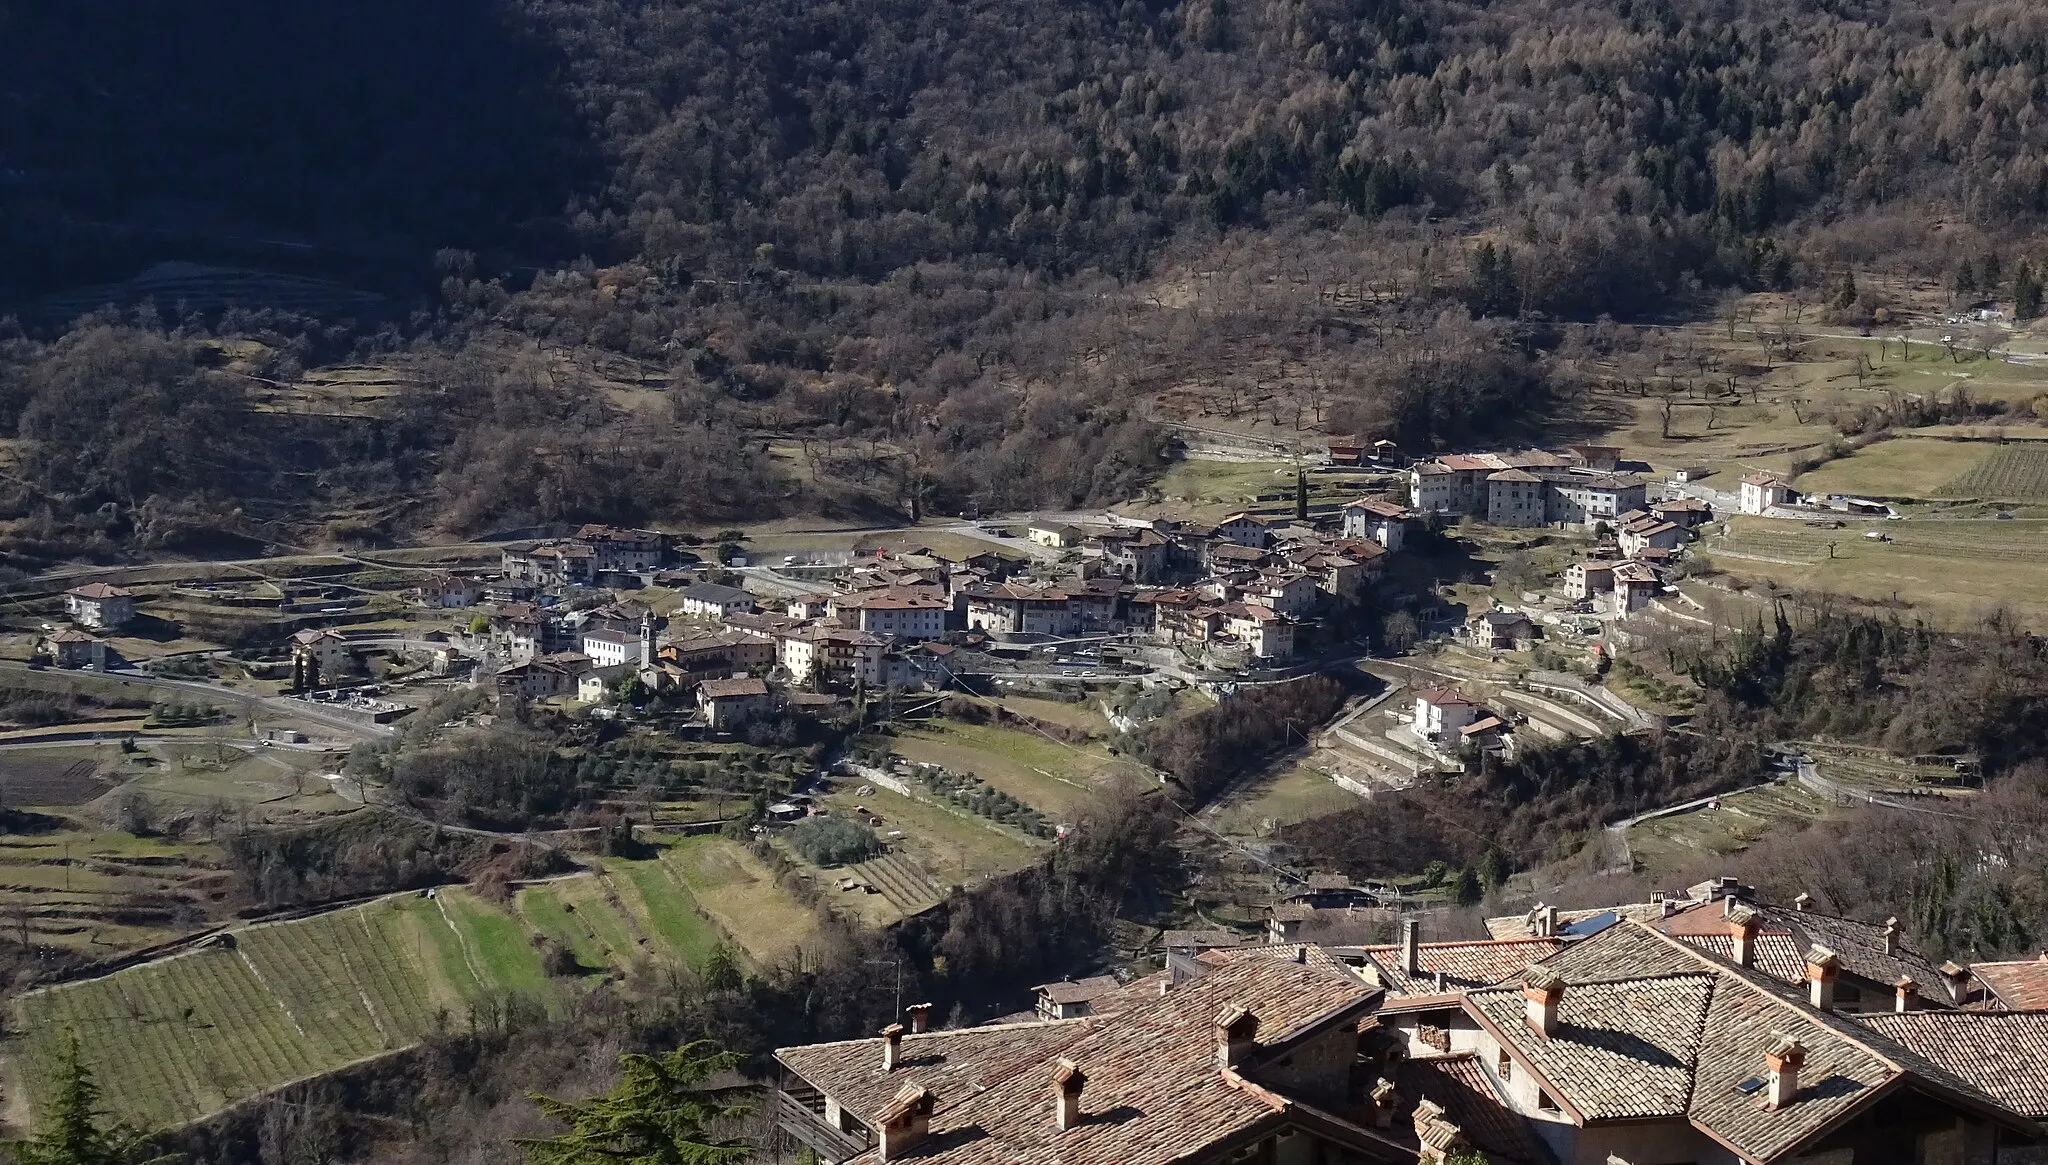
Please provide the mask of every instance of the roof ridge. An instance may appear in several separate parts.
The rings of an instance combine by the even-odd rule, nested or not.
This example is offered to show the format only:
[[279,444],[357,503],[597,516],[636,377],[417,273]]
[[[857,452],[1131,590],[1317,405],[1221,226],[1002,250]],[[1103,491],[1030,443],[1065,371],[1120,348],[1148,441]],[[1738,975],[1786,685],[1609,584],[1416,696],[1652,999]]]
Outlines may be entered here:
[[[1564,979],[1567,989],[1577,986],[1599,986],[1689,978],[1714,978],[1714,973],[1710,970],[1673,971],[1628,975],[1611,978],[1579,979]],[[1516,983],[1502,983],[1469,990],[1473,994],[1496,991],[1517,991],[1521,989]]]
[[1707,1018],[1711,1013],[1718,996],[1720,981],[1719,974],[1709,974],[1707,994],[1704,1004],[1699,1010],[1695,1025],[1691,1033],[1692,1060],[1688,1066],[1686,1090],[1682,1110],[1690,1121],[1695,1096],[1697,1096],[1699,1064],[1705,1041],[1704,1037]]
[[[949,1036],[1006,1031],[1024,1028],[1046,1028],[1071,1025],[1085,1025],[1088,1021],[1105,1017],[1082,1016],[1062,1019],[1036,1019],[1003,1023],[989,1023],[960,1028],[937,1029],[918,1033],[905,1033],[902,1037],[905,1041],[938,1036]],[[779,1055],[782,1051],[845,1047],[883,1039],[880,1033],[873,1035],[795,1045],[773,1049],[770,1055]]]
[[1645,931],[1698,961],[1705,962],[1712,969],[1741,983],[1751,991],[1812,1024],[1826,1029],[1844,1042],[1871,1056],[1892,1072],[1921,1078],[1922,1074],[1908,1069],[1891,1056],[1842,1029],[1867,1030],[1838,1014],[1787,999],[1774,988],[1758,981],[1762,977],[1751,968],[1744,968],[1641,923],[1636,923]]

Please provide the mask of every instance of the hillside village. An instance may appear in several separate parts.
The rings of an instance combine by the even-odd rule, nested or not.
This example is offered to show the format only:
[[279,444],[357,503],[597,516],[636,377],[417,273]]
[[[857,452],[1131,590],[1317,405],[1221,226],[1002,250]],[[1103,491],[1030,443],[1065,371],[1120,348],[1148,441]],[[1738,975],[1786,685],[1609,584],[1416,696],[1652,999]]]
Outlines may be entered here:
[[[1691,495],[1651,499],[1648,484],[1611,448],[1581,445],[1563,453],[1462,454],[1406,465],[1387,447],[1369,457],[1407,477],[1405,491],[1358,497],[1314,518],[1238,511],[1211,523],[1103,513],[1094,521],[1019,517],[1007,529],[987,522],[936,550],[906,531],[901,548],[826,564],[706,560],[662,532],[587,525],[565,537],[505,546],[493,574],[437,573],[414,588],[417,608],[443,614],[454,626],[408,634],[413,648],[432,655],[431,677],[476,668],[500,699],[608,704],[623,690],[696,701],[700,727],[729,734],[781,703],[781,693],[946,689],[1006,671],[1050,669],[1077,680],[1132,678],[1208,687],[1287,678],[1375,648],[1359,612],[1413,609],[1430,625],[1443,617],[1434,596],[1388,571],[1406,549],[1466,517],[1500,527],[1578,530],[1589,548],[1566,572],[1551,611],[1497,604],[1448,629],[1480,649],[1525,649],[1550,627],[1579,615],[1602,621],[1630,616],[1665,593],[1668,573],[1713,508]],[[118,586],[89,582],[64,595],[73,628],[50,631],[40,647],[58,667],[120,667],[102,635],[135,620],[135,596]],[[347,704],[354,657],[382,643],[340,626],[300,630],[290,640],[291,691]],[[387,700],[370,714],[403,714]],[[1430,735],[1468,725],[1431,726]]]

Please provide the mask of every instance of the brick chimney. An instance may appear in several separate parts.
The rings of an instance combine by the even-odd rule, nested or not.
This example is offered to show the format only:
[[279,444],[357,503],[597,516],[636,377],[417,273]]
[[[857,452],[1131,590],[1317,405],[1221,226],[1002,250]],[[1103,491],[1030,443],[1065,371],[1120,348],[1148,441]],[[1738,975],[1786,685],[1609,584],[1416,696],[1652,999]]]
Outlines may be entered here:
[[1756,940],[1761,921],[1759,913],[1754,909],[1745,905],[1735,909],[1728,917],[1729,928],[1733,943],[1733,961],[1743,967],[1754,967]]
[[1218,1066],[1225,1069],[1233,1069],[1243,1062],[1257,1046],[1256,1036],[1260,1021],[1256,1015],[1242,1005],[1232,1004],[1224,1008],[1215,1019],[1214,1024]]
[[1775,1111],[1791,1103],[1799,1091],[1799,1076],[1807,1051],[1801,1042],[1791,1036],[1781,1036],[1764,1054],[1767,1082],[1765,1108]]
[[902,1159],[928,1136],[930,1119],[935,1104],[933,1095],[922,1085],[907,1083],[892,1099],[880,1115],[877,1160],[887,1163]]
[[928,1002],[911,1005],[905,1009],[909,1021],[909,1029],[912,1034],[922,1034],[930,1031],[930,1017],[934,1005]]
[[1814,901],[1813,896],[1803,891],[1793,899],[1794,908],[1802,913],[1810,910]]
[[1081,1123],[1081,1100],[1087,1077],[1073,1060],[1061,1059],[1053,1074],[1055,1118],[1057,1128],[1062,1131],[1070,1130]]
[[1409,975],[1419,974],[1421,969],[1419,952],[1421,919],[1410,917],[1402,921],[1402,966],[1405,973]]
[[884,1072],[894,1072],[901,1058],[902,1040],[906,1028],[900,1024],[891,1024],[880,1032],[884,1040],[882,1068]]
[[1828,948],[1816,944],[1806,954],[1806,976],[1809,986],[1809,1002],[1814,1009],[1833,1012],[1835,1004],[1835,994],[1840,972],[1840,958]]
[[1919,1010],[1921,1006],[1917,983],[1909,976],[1901,975],[1895,983],[1895,1011],[1901,1013]]
[[1899,950],[1900,930],[1900,921],[1895,917],[1890,917],[1886,920],[1883,935],[1883,943],[1885,954],[1889,956],[1896,956]]
[[1550,969],[1539,965],[1530,967],[1523,975],[1523,993],[1525,997],[1525,1019],[1530,1029],[1547,1037],[1555,1035],[1559,1025],[1558,1010],[1566,985],[1564,980]]

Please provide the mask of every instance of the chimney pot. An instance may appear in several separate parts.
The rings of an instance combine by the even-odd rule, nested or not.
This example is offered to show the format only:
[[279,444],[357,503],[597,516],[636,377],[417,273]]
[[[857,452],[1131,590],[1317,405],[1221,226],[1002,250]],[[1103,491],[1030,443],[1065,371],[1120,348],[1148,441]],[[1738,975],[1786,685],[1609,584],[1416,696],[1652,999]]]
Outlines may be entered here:
[[1525,1020],[1531,1029],[1546,1037],[1554,1036],[1559,1025],[1558,1010],[1566,985],[1564,980],[1550,969],[1539,965],[1530,967],[1523,975],[1523,991],[1525,998]]
[[1557,932],[1558,912],[1555,907],[1545,904],[1539,904],[1538,908],[1539,918],[1539,936],[1546,938],[1554,938]]
[[934,1005],[928,1002],[911,1005],[905,1009],[910,1021],[909,1029],[912,1034],[923,1034],[930,1030],[930,1016]]
[[880,1032],[884,1039],[883,1056],[883,1072],[894,1072],[901,1058],[902,1039],[905,1031],[903,1024],[891,1024]]
[[1823,946],[1814,945],[1806,955],[1806,973],[1809,984],[1809,1001],[1811,1006],[1818,1010],[1830,1012],[1834,1010],[1835,993],[1840,971],[1840,959],[1834,952]]
[[1070,1130],[1081,1123],[1081,1100],[1087,1077],[1074,1061],[1063,1058],[1058,1064],[1053,1075],[1056,1127],[1062,1131]]
[[1889,956],[1896,956],[1899,948],[1900,930],[1899,920],[1895,917],[1891,917],[1886,920],[1883,939],[1885,953]]
[[1257,1046],[1257,1033],[1260,1022],[1256,1014],[1238,1003],[1227,1006],[1219,1013],[1214,1022],[1218,1064],[1220,1068],[1233,1069],[1243,1062]]
[[1958,1003],[1967,1002],[1970,973],[1968,969],[1951,960],[1946,962],[1940,967],[1940,971],[1947,980],[1952,997]]
[[1740,906],[1728,916],[1733,944],[1733,961],[1744,967],[1754,967],[1755,943],[1760,924],[1760,916],[1756,910],[1747,906]]
[[877,1159],[884,1163],[900,1160],[928,1136],[930,1119],[935,1103],[932,1094],[922,1085],[908,1083],[897,1093],[880,1115],[880,1131],[877,1148]]
[[1794,898],[1793,903],[1796,910],[1805,912],[1810,909],[1814,901],[1813,896],[1803,891]]
[[1917,983],[1909,976],[1901,975],[1895,984],[1895,1010],[1900,1013],[1918,1010],[1920,1005]]
[[1411,976],[1421,972],[1419,951],[1421,919],[1411,917],[1402,921],[1402,963],[1404,972]]
[[1796,1038],[1782,1036],[1765,1052],[1765,1064],[1767,1077],[1766,1108],[1774,1111],[1788,1105],[1797,1095],[1799,1088],[1799,1073],[1806,1055],[1806,1048]]

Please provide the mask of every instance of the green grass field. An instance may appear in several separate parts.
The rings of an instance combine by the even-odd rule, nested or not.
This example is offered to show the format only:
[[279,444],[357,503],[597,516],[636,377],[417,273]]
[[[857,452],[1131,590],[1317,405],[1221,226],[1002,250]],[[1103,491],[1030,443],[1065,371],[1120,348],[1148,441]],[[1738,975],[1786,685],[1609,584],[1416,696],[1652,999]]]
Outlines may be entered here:
[[[1735,518],[1730,536],[1703,542],[1701,550],[1714,566],[1736,577],[1765,579],[1795,589],[1836,594],[1888,605],[1901,603],[1919,608],[1937,621],[1961,625],[2002,606],[2034,625],[2048,625],[2048,595],[2039,584],[2048,562],[2048,521],[2034,519],[1953,521],[1916,519],[1908,522],[1852,521],[1837,531],[1785,520]],[[1892,539],[1887,542],[1864,537],[1872,529]]]
[[1946,486],[1958,477],[1969,473],[1995,449],[1980,443],[1898,438],[1870,445],[1800,476],[1793,484],[1805,494],[1839,493],[1890,498],[1930,498],[1953,495],[1945,492]]
[[979,777],[992,786],[1050,816],[1066,820],[1083,808],[1101,784],[1114,780],[1127,768],[1096,744],[1071,745],[1032,731],[939,719],[890,740],[892,750],[903,757]]

